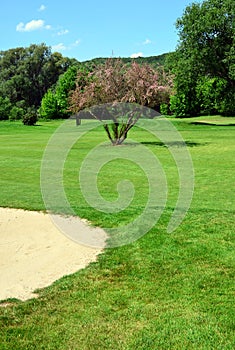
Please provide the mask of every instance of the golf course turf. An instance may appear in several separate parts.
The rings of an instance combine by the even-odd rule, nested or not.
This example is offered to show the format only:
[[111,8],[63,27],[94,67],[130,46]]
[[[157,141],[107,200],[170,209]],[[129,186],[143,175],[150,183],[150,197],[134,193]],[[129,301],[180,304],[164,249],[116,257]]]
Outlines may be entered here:
[[[194,191],[191,205],[182,223],[171,233],[167,233],[167,226],[177,201],[179,186],[177,167],[167,148],[151,135],[137,127],[133,128],[128,137],[142,143],[156,155],[166,173],[168,188],[167,203],[160,219],[150,231],[138,240],[128,245],[105,250],[94,263],[72,275],[66,276],[44,289],[38,291],[40,297],[23,302],[14,300],[3,301],[0,310],[0,350],[55,349],[78,349],[87,350],[114,349],[137,350],[182,349],[212,349],[231,350],[235,348],[235,202],[234,192],[235,146],[235,126],[226,124],[234,124],[234,118],[204,117],[197,118],[170,119],[181,134],[192,158],[195,176]],[[52,134],[63,121],[39,121],[37,126],[25,126],[18,122],[0,122],[0,162],[1,166],[0,187],[0,206],[33,210],[45,210],[40,187],[40,168],[44,150]],[[88,205],[80,190],[77,175],[84,158],[95,145],[106,140],[106,134],[100,126],[83,136],[72,148],[65,163],[64,172],[64,186],[68,199],[77,215],[90,220],[93,224],[103,227],[112,227],[129,222],[142,213],[148,194],[148,182],[142,170],[130,161],[117,159],[101,169],[97,182],[104,199],[114,201],[117,197],[116,185],[123,178],[132,180],[136,191],[134,200],[128,208],[114,215],[100,212]],[[132,147],[127,138],[125,147]],[[194,124],[201,120],[209,123]]]

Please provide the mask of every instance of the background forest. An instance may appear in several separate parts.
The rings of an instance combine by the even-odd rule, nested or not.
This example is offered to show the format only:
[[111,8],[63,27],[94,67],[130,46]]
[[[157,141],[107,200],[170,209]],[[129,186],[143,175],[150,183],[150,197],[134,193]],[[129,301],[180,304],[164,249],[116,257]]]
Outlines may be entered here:
[[[38,117],[49,119],[67,118],[78,109],[79,101],[75,99],[74,90],[81,97],[87,86],[96,85],[95,99],[89,103],[104,103],[108,101],[100,97],[97,101],[98,82],[97,77],[110,69],[112,78],[115,82],[115,75],[124,75],[127,70],[132,77],[132,81],[126,82],[125,88],[129,91],[130,98],[125,98],[125,102],[135,102],[145,106],[153,108],[164,114],[171,114],[177,117],[185,117],[217,114],[230,116],[234,115],[235,105],[235,27],[234,20],[235,6],[234,1],[207,0],[202,3],[194,3],[186,8],[181,18],[177,19],[176,26],[179,37],[179,44],[174,52],[152,57],[126,58],[96,58],[89,61],[79,62],[75,59],[67,58],[56,52],[52,53],[51,48],[43,44],[37,45],[33,44],[26,48],[20,47],[0,52],[0,120],[17,120],[22,119],[25,124],[35,124]],[[153,103],[154,96],[161,85],[167,93],[159,99]],[[106,91],[110,89],[110,82],[103,81]],[[125,93],[121,96],[111,96],[123,100]],[[85,103],[79,107],[85,107]]]

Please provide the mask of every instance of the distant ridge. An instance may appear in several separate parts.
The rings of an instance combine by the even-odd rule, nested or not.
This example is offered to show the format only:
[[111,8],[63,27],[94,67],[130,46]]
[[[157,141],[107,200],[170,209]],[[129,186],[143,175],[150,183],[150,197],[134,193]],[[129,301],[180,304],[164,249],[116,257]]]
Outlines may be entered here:
[[[134,61],[140,64],[144,64],[145,63],[150,65],[154,67],[156,67],[160,65],[163,66],[165,65],[166,60],[167,56],[171,53],[163,53],[165,54],[157,55],[158,56],[140,57],[135,58],[127,57],[112,57],[115,59],[120,59],[125,63],[130,63]],[[96,58],[89,60],[87,60],[80,63],[97,66],[98,65],[106,63],[104,62],[109,58],[102,57],[98,57],[100,58]]]

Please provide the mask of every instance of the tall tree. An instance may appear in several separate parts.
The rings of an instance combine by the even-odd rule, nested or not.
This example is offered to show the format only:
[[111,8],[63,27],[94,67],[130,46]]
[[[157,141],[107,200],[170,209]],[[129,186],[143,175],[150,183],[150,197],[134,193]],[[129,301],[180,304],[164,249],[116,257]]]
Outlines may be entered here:
[[33,106],[38,107],[45,92],[56,83],[60,75],[66,71],[69,66],[73,63],[73,60],[64,57],[59,53],[52,53],[50,48],[43,44],[37,45],[33,44],[26,48],[21,47],[0,52],[0,92],[2,96],[9,98],[12,104],[15,104],[20,101],[24,101],[25,106],[29,107]]
[[206,0],[201,3],[194,3],[186,7],[183,16],[177,20],[176,26],[179,34],[179,44],[176,53],[177,66],[175,71],[176,75],[176,86],[179,105],[184,97],[187,101],[194,100],[195,104],[189,103],[186,107],[185,113],[191,114],[198,113],[198,105],[196,102],[196,86],[199,77],[204,76],[211,78],[218,78],[224,80],[224,94],[220,98],[224,98],[229,95],[228,104],[235,106],[235,99],[234,95],[235,89],[235,4],[234,0]]

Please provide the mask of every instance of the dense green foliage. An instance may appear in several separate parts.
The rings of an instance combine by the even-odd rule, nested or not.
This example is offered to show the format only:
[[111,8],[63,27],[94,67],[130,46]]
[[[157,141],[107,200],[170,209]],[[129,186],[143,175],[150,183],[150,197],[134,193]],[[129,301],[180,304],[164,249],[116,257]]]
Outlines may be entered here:
[[172,111],[179,116],[190,116],[205,112],[218,113],[230,115],[234,115],[235,105],[235,23],[234,18],[235,8],[235,4],[234,0],[206,0],[201,3],[194,3],[186,8],[182,17],[178,20],[176,25],[179,35],[179,45],[174,55],[172,55],[175,77],[175,88],[177,92],[172,101]]
[[[162,349],[205,350],[210,349],[233,350],[235,346],[234,332],[235,328],[234,289],[234,232],[235,206],[233,189],[234,179],[235,126],[225,125],[234,123],[233,118],[210,117],[172,121],[184,138],[191,154],[195,169],[195,190],[192,204],[186,218],[173,234],[166,233],[166,227],[177,198],[177,169],[167,147],[147,133],[137,128],[132,129],[131,138],[145,143],[158,158],[166,172],[169,189],[167,206],[160,221],[149,233],[133,244],[123,247],[108,250],[87,268],[61,279],[39,293],[39,298],[24,302],[9,299],[8,306],[0,307],[0,348],[6,350],[23,350],[90,349],[155,350]],[[5,162],[1,170],[0,187],[0,206],[40,210],[44,209],[40,188],[40,164],[47,142],[62,121],[43,122],[36,128],[30,127],[26,128],[20,123],[2,122],[0,130],[0,161]],[[129,162],[117,159],[110,170],[109,163],[102,171],[98,185],[102,195],[111,200],[115,199],[117,182],[121,179],[133,179],[137,191],[134,204],[119,215],[107,215],[90,208],[83,197],[77,179],[77,175],[84,158],[92,148],[104,140],[104,131],[100,128],[86,135],[71,149],[65,165],[64,182],[67,196],[76,213],[100,226],[123,224],[144,208],[148,181],[140,170]],[[212,125],[195,124],[196,122],[207,123]],[[122,146],[132,149],[131,144]]]
[[42,99],[41,105],[39,111],[41,117],[47,119],[55,119],[60,118],[60,112],[58,102],[56,96],[56,94],[51,90],[53,89],[48,89],[48,90]]
[[9,118],[10,112],[12,107],[10,99],[7,97],[0,96],[0,120],[7,120]]
[[[77,63],[69,67],[67,71],[62,75],[60,77],[54,89],[49,89],[43,97],[40,105],[39,113],[41,117],[47,119],[51,119],[68,118],[71,114],[69,102],[69,96],[78,84],[82,88],[86,83],[89,78],[88,76],[90,72],[87,67],[82,64]],[[79,79],[77,78],[79,73]]]
[[[37,45],[33,44],[26,48],[20,47],[0,52],[0,119],[8,119],[10,115],[10,120],[17,119],[20,115],[20,111],[16,112],[16,107],[23,109],[25,113],[28,108],[37,108],[40,106],[42,98],[49,88],[55,85],[59,78],[76,60],[63,57],[60,53],[52,53],[50,48],[43,44]],[[12,112],[10,108],[14,108]]]
[[35,125],[38,119],[38,115],[37,110],[33,107],[28,107],[26,111],[23,116],[22,121],[24,125],[28,125],[30,126]]

